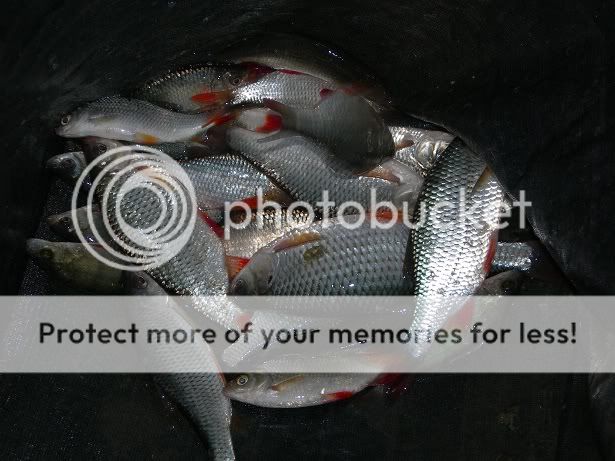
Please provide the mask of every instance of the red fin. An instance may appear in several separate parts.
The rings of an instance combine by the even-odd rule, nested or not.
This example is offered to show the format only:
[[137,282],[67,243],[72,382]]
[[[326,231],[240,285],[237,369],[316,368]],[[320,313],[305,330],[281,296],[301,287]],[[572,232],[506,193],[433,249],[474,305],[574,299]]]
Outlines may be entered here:
[[161,140],[157,137],[149,134],[143,133],[135,133],[135,138],[138,143],[145,144],[158,144]]
[[282,251],[293,247],[302,245],[306,243],[314,242],[320,240],[320,235],[316,232],[303,232],[281,240],[275,246],[273,250],[276,252]]
[[[258,198],[255,196],[253,196],[240,201],[242,203],[243,203],[253,210],[257,208],[258,204]],[[241,207],[237,206],[236,205],[235,209],[242,209]]]
[[220,105],[226,103],[232,95],[231,91],[225,90],[223,91],[214,91],[199,93],[192,96],[191,100],[204,107],[215,105]]
[[488,274],[490,272],[493,261],[494,260],[497,248],[498,234],[496,230],[490,237],[489,245],[485,259],[483,263],[483,268],[484,274]]
[[224,229],[215,221],[208,216],[207,213],[202,210],[199,209],[199,214],[201,218],[212,230],[219,238],[223,238],[224,236]]
[[400,181],[399,177],[396,175],[389,169],[379,165],[371,170],[362,174],[363,176],[381,179],[398,184]]
[[298,71],[289,69],[279,69],[278,71],[281,73],[285,74],[294,75],[305,75],[305,73],[303,72]]
[[389,386],[394,384],[398,382],[404,375],[397,373],[381,373],[370,385],[378,385]]
[[246,325],[248,323],[252,320],[253,316],[253,312],[243,312],[235,317],[235,322],[238,327],[243,329]]
[[353,396],[354,394],[353,392],[349,391],[340,391],[332,393],[328,394],[325,394],[326,399],[330,401],[335,401],[347,399]]
[[319,93],[321,98],[323,98],[323,99],[333,94],[334,92],[334,90],[326,88],[322,88]]
[[204,124],[203,127],[210,127],[219,126],[224,124],[235,119],[237,115],[233,112],[225,112],[221,113],[215,114],[208,118],[207,123]]
[[241,257],[230,256],[226,256],[226,263],[228,275],[230,280],[234,279],[237,274],[249,263],[250,259]]
[[246,82],[253,82],[258,80],[264,76],[270,73],[274,72],[275,69],[255,62],[245,62],[241,64],[243,64],[248,70],[246,78]]
[[403,218],[402,214],[398,211],[397,216],[395,217],[392,210],[388,208],[380,208],[374,212],[373,210],[369,210],[371,218],[375,219],[382,223],[386,223],[390,222],[394,220],[395,222],[399,223],[403,222]]
[[277,114],[267,114],[265,117],[264,123],[260,126],[255,129],[256,132],[263,133],[269,133],[280,130],[282,126],[282,117]]

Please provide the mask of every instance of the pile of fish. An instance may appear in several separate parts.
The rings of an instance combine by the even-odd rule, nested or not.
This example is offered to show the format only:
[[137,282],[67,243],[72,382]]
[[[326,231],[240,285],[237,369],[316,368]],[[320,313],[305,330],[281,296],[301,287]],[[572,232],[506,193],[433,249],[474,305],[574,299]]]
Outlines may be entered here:
[[[177,160],[193,183],[200,213],[189,242],[176,256],[162,266],[140,273],[123,272],[95,259],[77,238],[77,229],[92,246],[108,238],[100,206],[78,209],[74,221],[71,211],[47,218],[50,226],[65,242],[28,241],[28,252],[57,279],[84,293],[211,295],[417,295],[417,307],[412,318],[412,329],[443,325],[459,308],[447,300],[478,293],[502,294],[518,276],[505,270],[528,270],[538,257],[538,248],[525,243],[497,243],[497,225],[505,199],[503,190],[483,159],[448,132],[399,113],[378,84],[327,48],[313,44],[309,51],[293,52],[292,39],[283,38],[267,49],[230,51],[219,62],[174,70],[126,92],[87,103],[62,118],[56,134],[75,139],[68,151],[50,159],[47,166],[63,180],[74,183],[89,163],[111,149],[132,144],[151,145]],[[347,398],[384,378],[377,375],[330,374],[292,375],[270,373],[238,375],[225,384],[219,375],[168,375],[160,383],[189,413],[204,432],[216,459],[234,459],[230,433],[230,398],[260,406],[288,408],[327,403]],[[258,210],[242,229],[225,222],[224,203],[238,202],[255,209],[259,189],[266,200],[280,204],[280,209]],[[320,203],[324,190],[335,204],[355,202],[371,212],[369,220],[350,229],[333,216],[340,208],[326,211]],[[372,209],[371,190],[376,191],[378,201],[388,201],[423,225],[412,229],[401,218],[385,229],[370,226],[370,219],[396,219],[379,208]],[[467,206],[475,222],[443,229],[430,224],[432,219],[453,220],[453,213]],[[202,314],[225,327],[237,317],[231,305],[227,312],[202,306]],[[143,197],[135,196],[132,204],[140,219],[147,219]],[[311,205],[315,210],[315,222],[306,207],[287,208],[293,201]],[[264,322],[276,322],[276,316],[293,312],[263,314]],[[228,350],[228,357],[241,358],[248,350]],[[482,284],[489,275],[504,272],[492,283]],[[436,205],[445,200],[453,205],[446,210]],[[423,352],[419,347],[410,353],[418,358]],[[243,217],[237,207],[230,218]],[[327,227],[318,219],[330,218]],[[460,189],[467,203],[460,201]]]

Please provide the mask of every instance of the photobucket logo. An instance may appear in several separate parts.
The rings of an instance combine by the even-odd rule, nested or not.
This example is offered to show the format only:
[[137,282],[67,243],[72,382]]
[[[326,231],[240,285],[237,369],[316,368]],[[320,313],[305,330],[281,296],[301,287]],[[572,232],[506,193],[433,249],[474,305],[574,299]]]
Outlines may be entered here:
[[[188,242],[193,232],[197,217],[197,200],[193,184],[183,168],[174,160],[159,150],[146,146],[135,145],[115,148],[98,157],[86,167],[78,180],[72,195],[72,219],[74,223],[79,223],[76,211],[79,191],[84,181],[95,174],[87,198],[87,223],[100,245],[98,248],[88,243],[79,225],[75,226],[78,237],[92,255],[109,266],[125,271],[139,271],[159,267],[177,255]],[[96,222],[91,207],[94,203],[99,203],[106,232],[109,237],[101,235],[100,223]]]
[[[329,193],[326,189],[322,193],[322,200],[315,203],[316,207],[309,203],[302,201],[291,203],[284,214],[279,203],[266,200],[263,195],[263,191],[259,188],[256,194],[256,206],[254,210],[243,201],[225,202],[224,219],[225,224],[224,237],[228,241],[231,237],[231,229],[244,229],[254,223],[257,229],[263,229],[266,225],[263,218],[265,210],[274,210],[275,214],[274,229],[279,230],[285,227],[306,227],[316,222],[325,227],[331,225],[331,219],[335,218],[335,224],[348,229],[357,229],[367,222],[372,229],[389,229],[400,223],[411,229],[417,229],[427,225],[440,229],[450,229],[468,224],[480,228],[487,226],[499,230],[509,226],[510,222],[502,218],[511,218],[513,206],[519,209],[518,229],[526,229],[526,209],[532,205],[531,201],[526,200],[525,191],[521,189],[518,200],[508,201],[504,199],[489,201],[478,201],[468,200],[465,188],[460,188],[456,200],[445,200],[429,204],[429,211],[425,200],[417,204],[418,211],[406,201],[400,204],[389,201],[379,201],[377,195],[378,189],[370,189],[370,202],[367,207],[357,201],[348,201],[337,204],[329,199]],[[298,209],[305,211],[307,218],[298,222],[292,219],[293,212]],[[242,219],[233,218],[233,212],[238,209],[243,209]]]

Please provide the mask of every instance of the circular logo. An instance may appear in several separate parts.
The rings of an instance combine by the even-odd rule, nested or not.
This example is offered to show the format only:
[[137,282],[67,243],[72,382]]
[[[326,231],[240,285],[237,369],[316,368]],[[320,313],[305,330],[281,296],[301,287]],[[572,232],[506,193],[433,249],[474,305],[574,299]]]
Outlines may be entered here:
[[[87,166],[79,178],[72,195],[72,217],[78,237],[92,255],[109,266],[125,271],[140,271],[159,267],[177,255],[188,242],[193,232],[197,216],[197,200],[193,184],[183,168],[173,159],[161,151],[148,146],[132,145],[112,149],[98,157]],[[83,181],[95,174],[87,198],[87,223],[100,245],[90,245],[85,238],[79,224],[76,210],[78,197]],[[102,223],[94,217],[91,207],[94,203],[99,203],[102,216]]]

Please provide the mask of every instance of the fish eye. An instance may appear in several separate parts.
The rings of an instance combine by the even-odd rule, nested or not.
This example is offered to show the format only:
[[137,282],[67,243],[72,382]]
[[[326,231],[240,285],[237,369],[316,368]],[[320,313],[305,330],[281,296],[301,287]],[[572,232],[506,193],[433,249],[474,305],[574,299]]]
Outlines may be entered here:
[[139,276],[138,275],[136,282],[136,283],[139,288],[143,288],[147,287],[147,282],[143,277]]
[[62,168],[66,168],[74,166],[73,165],[73,160],[69,158],[64,158],[66,159],[61,160],[60,165]]
[[67,216],[65,216],[60,219],[60,223],[65,224],[69,224],[70,222],[70,218]]
[[237,279],[234,285],[233,289],[233,293],[237,295],[247,295],[248,293],[248,284],[242,279]]
[[237,86],[241,83],[241,79],[239,76],[229,75],[228,76],[228,82],[233,86]]
[[246,385],[248,383],[249,379],[250,378],[246,375],[240,375],[236,380],[237,385],[242,386]]
[[39,255],[41,258],[49,260],[53,259],[53,250],[49,248],[44,248],[40,251]]
[[97,144],[96,147],[97,152],[100,154],[104,154],[107,150],[107,146],[103,144]]
[[71,119],[71,115],[69,114],[65,115],[64,115],[61,120],[61,125],[64,126],[68,125]]

